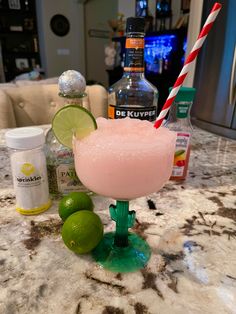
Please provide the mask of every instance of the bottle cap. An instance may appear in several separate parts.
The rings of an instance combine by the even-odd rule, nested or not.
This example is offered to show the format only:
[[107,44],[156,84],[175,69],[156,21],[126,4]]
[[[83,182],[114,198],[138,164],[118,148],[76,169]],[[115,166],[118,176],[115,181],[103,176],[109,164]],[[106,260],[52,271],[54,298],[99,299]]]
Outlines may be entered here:
[[[196,92],[196,90],[195,88],[185,87],[181,87],[178,92],[174,101],[175,102],[180,102],[178,101],[185,102],[190,102],[190,104],[193,100]],[[172,89],[172,88],[171,86],[169,89],[169,93]]]
[[44,132],[41,128],[33,127],[22,127],[7,131],[5,135],[6,143],[9,148],[18,149],[32,149],[40,146],[44,144],[45,143],[45,139]]
[[[191,107],[196,90],[195,88],[183,87],[181,87],[174,101],[174,105],[176,106],[176,114],[177,118],[184,119],[182,118],[187,118],[188,115]],[[172,87],[168,89],[171,91]]]
[[78,97],[82,97],[84,96],[84,92],[86,88],[86,83],[85,79],[81,73],[77,71],[73,70],[68,70],[63,72],[60,76],[58,80],[58,85],[60,92],[60,96],[73,98],[73,96]]
[[135,32],[144,33],[145,25],[145,19],[141,17],[128,17],[126,23],[126,33]]

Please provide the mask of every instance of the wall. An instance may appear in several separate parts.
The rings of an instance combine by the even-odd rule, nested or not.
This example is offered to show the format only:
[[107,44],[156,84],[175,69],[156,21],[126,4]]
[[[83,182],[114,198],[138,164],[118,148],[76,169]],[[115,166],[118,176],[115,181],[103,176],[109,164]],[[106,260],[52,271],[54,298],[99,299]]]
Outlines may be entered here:
[[127,17],[135,16],[135,5],[136,1],[134,0],[119,0],[118,3],[118,11],[119,13],[123,13],[126,20]]
[[[106,45],[110,42],[109,35],[107,38],[103,38],[98,35],[96,35],[96,31],[105,31],[108,33],[112,31],[108,24],[108,20],[117,18],[118,10],[118,0],[88,0],[84,5],[85,22],[86,52],[86,76],[87,80],[92,80],[101,83],[106,87],[108,87],[108,75],[106,71],[105,60],[105,54],[104,50]],[[93,36],[89,35],[92,29],[95,33]]]
[[[197,38],[200,31],[202,15],[203,1],[204,0],[191,0],[190,11],[189,23],[188,27],[187,44],[186,57],[187,57],[195,43]],[[185,80],[184,85],[184,86],[191,87],[193,86],[194,77],[196,64],[196,59],[191,66],[188,75]]]
[[[83,4],[79,4],[78,1],[72,0],[59,0],[55,1],[43,0],[36,0],[38,21],[39,40],[42,63],[42,67],[45,69],[47,77],[59,76],[64,70],[73,69],[80,71],[85,76],[85,70],[84,27]],[[61,37],[55,35],[50,28],[50,23],[51,17],[56,14],[61,14],[68,18],[70,22],[70,31],[68,35]]]

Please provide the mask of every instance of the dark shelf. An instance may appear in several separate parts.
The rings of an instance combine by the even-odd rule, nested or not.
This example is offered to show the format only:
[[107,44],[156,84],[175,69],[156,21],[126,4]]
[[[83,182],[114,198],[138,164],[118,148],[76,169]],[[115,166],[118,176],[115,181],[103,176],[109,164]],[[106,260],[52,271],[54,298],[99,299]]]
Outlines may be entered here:
[[19,69],[16,70],[15,73],[20,74],[26,73],[31,71],[33,69],[31,68],[25,68],[21,70]]
[[39,55],[39,52],[35,52],[21,51],[16,51],[18,52],[14,51],[2,51],[3,55],[25,55],[25,56],[27,55],[32,56],[30,55],[36,56],[34,55]]
[[0,9],[0,15],[4,15],[5,16],[10,15],[14,15],[18,13],[25,16],[30,16],[30,17],[35,14],[34,13],[32,10],[14,10],[4,9]]
[[[35,66],[37,65],[41,66],[38,39],[37,27],[36,6],[35,4],[36,0],[32,0],[28,1],[28,7],[27,9],[24,0],[20,0],[21,10],[9,9],[8,0],[2,0],[0,10],[0,37],[2,52],[2,58],[6,81],[10,81],[20,74],[32,71]],[[16,67],[20,61],[28,68],[21,69]],[[9,29],[13,27],[19,27],[23,29],[19,31]]]
[[25,15],[31,15],[31,16],[36,14],[36,7],[35,0],[28,0],[28,2],[27,6],[24,0],[20,0],[20,9],[13,9],[9,8],[9,4],[8,0],[1,0],[0,9],[0,14],[8,14],[10,15],[18,13],[18,14]]
[[17,35],[15,34],[19,35],[20,34],[24,36],[25,35],[33,36],[37,36],[37,32],[35,31],[29,31],[25,30],[21,31],[3,31],[3,33],[0,29],[0,37],[11,35]]

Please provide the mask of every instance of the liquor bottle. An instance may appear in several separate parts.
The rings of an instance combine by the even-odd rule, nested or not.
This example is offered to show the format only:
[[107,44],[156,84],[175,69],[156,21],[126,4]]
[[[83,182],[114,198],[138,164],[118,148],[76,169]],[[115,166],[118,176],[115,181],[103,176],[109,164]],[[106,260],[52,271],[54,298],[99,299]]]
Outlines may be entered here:
[[140,119],[144,120],[155,121],[157,112],[157,104],[158,90],[144,77],[144,35],[145,19],[141,17],[131,17],[127,19],[126,32],[126,49],[124,71],[122,78],[109,88],[108,103],[108,117],[112,119],[123,118],[127,117]]
[[[56,138],[51,127],[48,132],[46,136],[46,143],[45,147],[49,187],[49,191],[52,197],[56,198],[69,193],[73,191],[78,191],[89,192],[82,184],[76,174],[74,163],[73,153],[72,149],[66,147],[60,143]],[[84,92],[86,85],[85,79],[83,77],[79,72],[71,70],[63,72],[63,73],[59,78],[59,89],[60,91],[59,96],[63,97],[65,106],[73,104],[74,105],[83,106],[86,96]]]
[[191,135],[193,130],[192,125],[190,119],[190,112],[193,101],[194,96],[196,91],[195,88],[181,87],[170,109],[169,115],[165,126],[172,130],[177,132],[176,148],[175,152],[173,168],[172,173],[170,180],[184,180],[187,175],[188,166],[190,154],[190,145]]

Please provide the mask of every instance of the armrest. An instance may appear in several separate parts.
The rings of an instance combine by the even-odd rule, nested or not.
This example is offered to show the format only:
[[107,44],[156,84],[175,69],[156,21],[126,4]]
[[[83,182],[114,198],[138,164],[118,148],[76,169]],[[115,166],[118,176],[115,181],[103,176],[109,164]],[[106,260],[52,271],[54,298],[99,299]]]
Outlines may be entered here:
[[2,90],[0,90],[0,129],[3,128],[9,128],[16,127],[16,123],[15,116],[12,103],[11,100],[7,94]]
[[99,85],[92,85],[86,87],[86,93],[88,94],[89,104],[89,109],[96,119],[98,117],[103,117],[107,118],[108,98],[108,94],[106,90],[103,86]]

